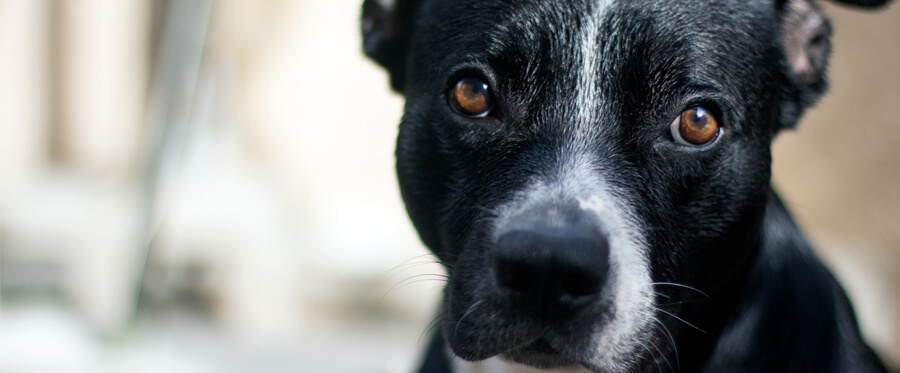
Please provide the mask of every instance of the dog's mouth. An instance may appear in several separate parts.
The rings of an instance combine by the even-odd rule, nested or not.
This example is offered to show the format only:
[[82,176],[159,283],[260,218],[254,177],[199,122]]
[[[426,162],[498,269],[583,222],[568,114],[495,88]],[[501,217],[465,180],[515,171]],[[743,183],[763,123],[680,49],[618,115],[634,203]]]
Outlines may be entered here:
[[577,362],[566,354],[554,348],[545,337],[539,337],[533,341],[500,354],[502,358],[518,363],[527,365],[542,369],[566,367],[578,368]]

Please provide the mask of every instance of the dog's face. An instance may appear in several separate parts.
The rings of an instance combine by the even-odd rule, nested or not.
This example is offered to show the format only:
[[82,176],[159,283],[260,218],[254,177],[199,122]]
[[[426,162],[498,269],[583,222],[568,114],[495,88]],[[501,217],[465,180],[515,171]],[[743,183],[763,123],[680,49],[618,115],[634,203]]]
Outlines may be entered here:
[[407,209],[424,242],[447,265],[449,276],[443,307],[442,331],[454,353],[469,361],[497,356],[541,368],[579,364],[596,371],[630,371],[654,361],[671,349],[673,334],[685,333],[709,297],[715,297],[744,274],[754,251],[770,184],[770,143],[780,128],[793,125],[800,113],[824,90],[823,71],[828,52],[828,25],[813,5],[804,1],[485,0],[398,1],[391,7],[372,1],[366,2],[363,27],[367,52],[390,70],[394,87],[408,97],[397,146],[397,169]]

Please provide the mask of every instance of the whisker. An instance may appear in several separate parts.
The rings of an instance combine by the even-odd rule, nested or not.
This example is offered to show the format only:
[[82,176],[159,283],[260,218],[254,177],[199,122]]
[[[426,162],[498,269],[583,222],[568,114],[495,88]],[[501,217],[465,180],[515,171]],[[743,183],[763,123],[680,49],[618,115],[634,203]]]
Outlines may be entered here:
[[695,329],[705,334],[707,333],[703,330],[697,327],[682,319],[675,315],[660,308],[656,307],[654,307],[655,309],[668,315],[678,320]]
[[388,290],[382,298],[382,301],[392,291],[401,289],[407,286],[419,283],[426,282],[435,282],[446,283],[446,279],[428,278],[426,279],[421,279],[409,281],[404,281],[406,282],[396,285]]
[[442,264],[441,262],[434,260],[424,260],[422,261],[406,263],[399,267],[393,268],[394,274],[398,274],[411,269],[425,265]]
[[658,304],[658,306],[663,307],[670,306],[674,306],[688,303],[700,301],[700,299],[692,299],[688,300],[683,300],[675,302],[665,303]]
[[658,306],[662,307],[671,306],[675,306],[688,303],[695,302],[703,300],[704,299],[690,299],[672,300],[672,296],[659,291],[653,291],[653,294],[657,296],[662,298],[666,298],[670,302],[663,303],[659,303]]
[[[480,332],[478,337],[477,340],[480,341],[484,339],[484,335],[488,332],[488,328],[480,328]],[[497,309],[494,313],[489,316],[484,319],[488,321],[489,321],[495,318],[500,315],[501,309]],[[508,329],[507,332],[508,334]]]
[[695,291],[708,298],[710,296],[709,295],[702,291],[693,287],[681,284],[668,282],[654,282],[650,284],[653,285],[664,285],[680,287]]
[[[413,275],[401,281],[389,288],[381,298],[382,301],[393,291],[412,284],[420,282],[429,281],[437,281],[445,283],[449,280],[449,276],[439,274],[427,273],[425,274]],[[433,278],[420,279],[423,277],[431,277]]]
[[[381,280],[399,269],[412,265],[419,263],[434,263],[443,264],[440,260],[435,254],[431,253],[427,253],[425,254],[418,255],[404,261],[388,270],[379,276],[378,280]],[[432,258],[429,260],[425,260],[417,262],[411,263],[412,262],[419,259],[425,258],[430,257]]]
[[[663,351],[651,341],[648,341],[658,352],[660,356],[672,372],[676,371],[674,367],[671,364],[666,357]],[[657,361],[657,367],[659,363]]]
[[[639,341],[636,342],[646,351],[650,354],[651,361],[656,361],[656,358],[654,352],[646,346],[646,345]],[[634,367],[635,371],[637,371],[638,367]]]
[[443,317],[444,316],[440,315],[436,317],[428,324],[420,335],[418,339],[417,344],[421,344],[422,339],[425,335],[430,333],[431,332],[440,325],[443,321]]
[[669,295],[656,291],[653,292],[653,293],[658,296],[663,297],[669,299],[670,297]]
[[458,334],[458,330],[460,326],[462,321],[479,305],[483,302],[483,300],[479,300],[471,305],[463,315],[457,322],[454,330],[454,334]]
[[654,316],[650,316],[651,319],[658,324],[660,328],[664,333],[664,334],[668,339],[672,347],[674,354],[676,358],[676,366],[679,368],[674,370],[680,371],[680,358],[677,350],[677,346],[675,342],[674,338],[668,329],[658,318]]

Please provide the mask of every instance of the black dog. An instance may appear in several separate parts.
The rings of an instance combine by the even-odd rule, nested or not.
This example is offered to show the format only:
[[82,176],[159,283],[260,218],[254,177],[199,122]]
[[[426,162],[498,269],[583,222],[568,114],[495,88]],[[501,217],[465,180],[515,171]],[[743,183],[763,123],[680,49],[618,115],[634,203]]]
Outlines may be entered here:
[[[803,111],[825,91],[830,28],[813,0],[408,0],[366,1],[363,8],[364,51],[389,71],[392,87],[408,98],[397,145],[397,170],[407,210],[421,237],[450,272],[442,308],[441,331],[433,339],[421,371],[542,368],[604,372],[830,372],[885,371],[879,359],[861,339],[853,311],[839,284],[817,259],[770,186],[771,141],[780,130],[794,127]],[[886,0],[840,0],[864,7],[881,6]]]

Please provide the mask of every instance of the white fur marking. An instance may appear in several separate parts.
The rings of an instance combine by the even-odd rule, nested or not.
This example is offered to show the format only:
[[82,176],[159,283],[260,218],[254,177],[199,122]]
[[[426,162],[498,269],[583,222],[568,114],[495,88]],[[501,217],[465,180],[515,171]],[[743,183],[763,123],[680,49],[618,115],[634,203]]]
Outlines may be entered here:
[[[641,234],[641,228],[634,225],[632,214],[624,209],[605,191],[601,194],[595,194],[585,199],[578,199],[579,207],[596,215],[607,230],[610,249],[610,263],[615,275],[614,280],[615,318],[597,334],[598,365],[610,364],[610,358],[627,354],[640,345],[640,333],[651,322],[652,304],[652,285],[646,251]],[[607,369],[615,369],[611,366]]]
[[[647,248],[642,228],[637,221],[634,212],[622,201],[617,200],[603,180],[589,166],[592,162],[574,156],[564,168],[568,170],[564,179],[550,184],[539,178],[528,188],[518,193],[514,203],[503,206],[498,213],[503,219],[497,223],[493,238],[509,224],[509,219],[532,207],[530,201],[542,200],[534,197],[543,194],[554,194],[564,198],[581,192],[588,198],[576,198],[580,208],[595,215],[608,236],[610,248],[610,267],[612,275],[609,285],[615,304],[615,313],[610,322],[597,328],[590,342],[595,353],[584,364],[606,371],[618,371],[623,369],[623,360],[644,348],[641,339],[653,323],[653,293]],[[586,18],[580,37],[581,66],[576,84],[576,113],[579,125],[592,126],[597,119],[595,115],[599,99],[601,46],[599,39],[603,18],[615,0],[597,0],[590,16]],[[581,367],[541,370],[505,361],[497,357],[478,362],[468,362],[455,357],[451,360],[456,373],[580,373],[588,371]],[[558,212],[551,210],[546,213],[552,218]]]
[[581,36],[581,55],[582,65],[577,87],[577,102],[579,119],[588,123],[593,122],[593,115],[597,100],[598,82],[599,74],[597,74],[600,50],[599,39],[601,24],[607,10],[611,5],[613,0],[600,0],[595,4],[592,15],[587,18]]
[[454,373],[591,373],[583,367],[568,367],[552,369],[538,369],[519,364],[507,362],[498,357],[494,357],[483,361],[475,362],[470,362],[454,357],[452,363]]

